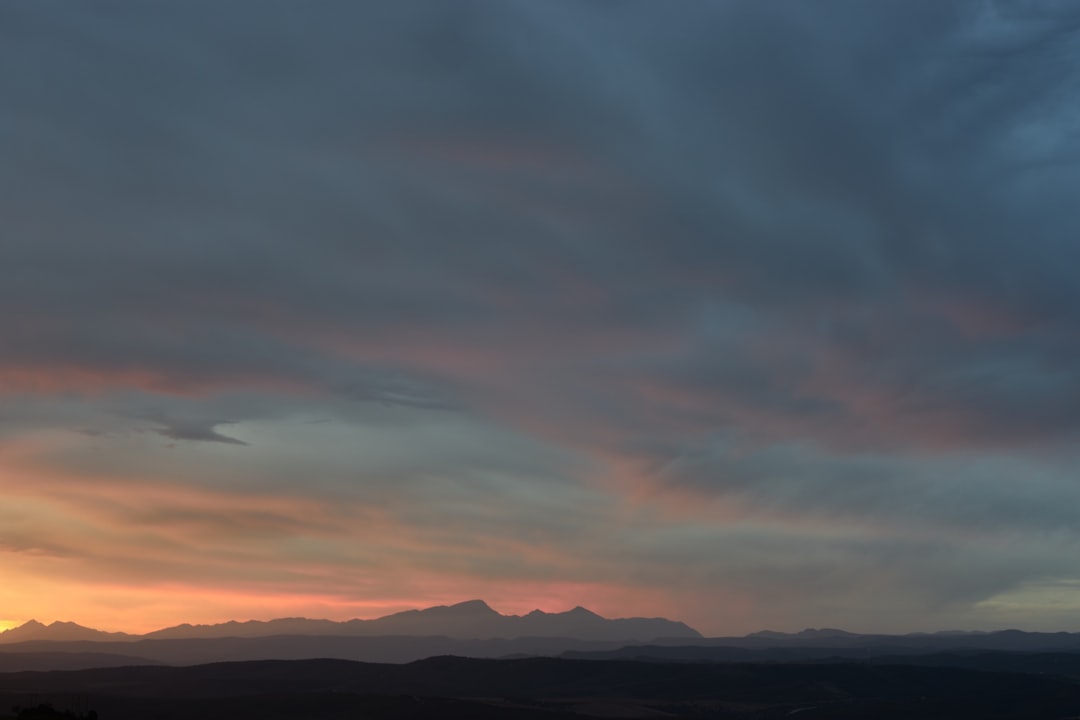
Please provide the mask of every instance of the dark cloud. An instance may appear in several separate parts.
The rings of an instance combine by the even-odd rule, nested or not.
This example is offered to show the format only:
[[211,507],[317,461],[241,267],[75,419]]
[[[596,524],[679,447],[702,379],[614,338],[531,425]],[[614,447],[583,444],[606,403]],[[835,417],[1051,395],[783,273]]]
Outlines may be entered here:
[[959,531],[992,534],[996,532],[1065,532],[1071,535],[1080,531],[1080,519],[1072,509],[1079,493],[1068,470],[1075,458],[1072,452],[1051,457],[1013,456],[989,452],[966,455],[953,453],[929,457],[829,453],[805,444],[763,446],[732,436],[716,438],[709,447],[670,462],[660,473],[668,484],[695,488],[703,492],[742,498],[758,509],[874,522],[893,527],[940,527]]
[[[630,336],[644,344],[691,331],[704,302],[747,303],[773,314],[762,319],[784,333],[789,314],[820,329],[805,341],[849,355],[859,369],[890,363],[867,382],[902,393],[908,376],[919,376],[939,403],[970,405],[983,422],[1006,416],[1038,433],[1075,422],[1037,401],[1027,408],[992,376],[956,378],[986,354],[1005,375],[1057,375],[1070,391],[1076,297],[1066,268],[1071,246],[1060,239],[1073,210],[1015,190],[1021,180],[1063,182],[1072,165],[1018,170],[1009,163],[1030,144],[1066,144],[1069,17],[1051,12],[1001,14],[987,6],[917,4],[870,14],[848,3],[764,8],[738,3],[662,15],[642,4],[616,8],[468,4],[451,11],[421,4],[375,13],[333,3],[303,24],[286,4],[255,13],[224,11],[210,27],[197,6],[173,11],[57,14],[49,6],[9,8],[12,60],[35,66],[34,78],[10,78],[7,91],[19,109],[8,126],[17,162],[10,164],[8,299],[25,310],[5,323],[8,363],[152,373],[164,388],[240,382],[329,384],[334,392],[362,382],[364,356],[447,371],[440,355],[469,352],[550,354],[544,346]],[[957,335],[930,311],[911,312],[910,297],[924,294],[1013,321],[1016,348]],[[715,357],[697,350],[691,363],[713,366]],[[410,401],[416,394],[388,391],[387,402]],[[741,388],[738,374],[709,384]],[[937,391],[960,384],[960,399]]]
[[200,426],[187,424],[181,425],[172,425],[154,430],[159,434],[167,438],[178,440],[213,442],[236,445],[248,445],[248,443],[221,433],[216,430],[216,426],[227,423],[218,422],[211,425]]

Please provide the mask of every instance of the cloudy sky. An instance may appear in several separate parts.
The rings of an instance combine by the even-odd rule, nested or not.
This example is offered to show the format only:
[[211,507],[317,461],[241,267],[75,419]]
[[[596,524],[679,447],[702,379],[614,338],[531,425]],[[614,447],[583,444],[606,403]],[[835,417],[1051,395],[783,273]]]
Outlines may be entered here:
[[1013,627],[1080,631],[1080,133],[1080,10],[1071,2],[793,0],[664,2],[400,0],[391,3],[13,0],[0,7],[0,621],[65,619],[112,630],[140,631],[177,623],[301,615],[342,619],[482,597],[503,613],[584,605],[609,616],[667,615],[714,634],[832,625],[862,632]]

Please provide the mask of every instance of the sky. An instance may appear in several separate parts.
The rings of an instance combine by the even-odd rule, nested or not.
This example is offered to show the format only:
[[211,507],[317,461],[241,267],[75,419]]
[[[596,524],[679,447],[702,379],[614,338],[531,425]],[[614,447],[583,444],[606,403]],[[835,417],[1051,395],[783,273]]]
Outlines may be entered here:
[[1080,216],[1080,11],[1074,2],[929,0],[427,1],[157,0],[15,0],[0,6],[0,624],[50,619],[136,633],[179,623],[299,616],[345,619],[481,598],[505,614],[585,606],[607,616],[668,616],[713,635],[826,626],[872,632],[1007,628],[1080,631]]

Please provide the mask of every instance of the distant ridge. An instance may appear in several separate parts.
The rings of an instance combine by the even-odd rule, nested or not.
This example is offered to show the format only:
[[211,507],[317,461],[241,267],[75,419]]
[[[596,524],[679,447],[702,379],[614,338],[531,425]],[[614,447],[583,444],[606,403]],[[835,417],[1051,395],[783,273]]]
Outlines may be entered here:
[[808,628],[796,633],[788,633],[766,630],[752,633],[744,637],[748,639],[755,639],[789,641],[850,639],[859,637],[858,634],[842,630],[829,628]]
[[0,669],[41,670],[131,664],[195,665],[200,663],[328,658],[368,662],[405,663],[438,656],[496,658],[545,656],[597,660],[643,660],[686,663],[741,662],[835,662],[840,659],[868,662],[875,658],[924,658],[920,663],[1027,668],[1026,661],[996,658],[972,659],[973,653],[1057,653],[1056,657],[1033,658],[1029,665],[1040,672],[1056,664],[1071,667],[1080,662],[1080,633],[1041,633],[1016,631],[915,633],[906,635],[865,635],[830,629],[813,629],[792,633],[765,631],[740,637],[703,637],[686,625],[659,618],[606,619],[582,607],[559,613],[535,611],[520,616],[500,614],[481,601],[402,612],[372,620],[333,621],[286,618],[269,621],[228,622],[215,625],[180,625],[143,636],[101,632],[72,623],[44,624],[34,621],[0,635]]
[[47,625],[32,619],[21,626],[0,632],[0,643],[11,643],[31,641],[49,641],[58,642],[81,641],[112,641],[135,640],[138,636],[118,632],[114,633],[101,631],[85,627],[72,622],[57,621]]
[[660,618],[638,618],[606,619],[582,607],[559,613],[547,613],[535,610],[523,616],[500,614],[482,600],[472,600],[452,605],[405,611],[370,620],[351,620],[342,622],[289,618],[266,621],[233,622],[200,626],[182,625],[163,629],[143,636],[149,639],[209,638],[220,637],[263,637],[277,635],[314,635],[360,637],[389,636],[439,636],[457,639],[511,639],[519,637],[570,637],[583,640],[610,641],[645,641],[666,638],[702,638],[701,634],[684,623]]
[[701,639],[701,634],[684,623],[661,618],[632,618],[606,619],[580,606],[562,613],[547,613],[537,609],[523,616],[500,614],[482,600],[471,600],[452,605],[405,611],[370,620],[335,621],[303,618],[284,618],[267,621],[236,621],[207,625],[181,624],[141,635],[102,632],[71,623],[54,622],[48,626],[33,620],[19,627],[0,633],[0,644],[40,641],[118,641],[268,637],[277,636],[372,637],[389,636],[430,637],[435,636],[457,639],[571,638],[590,641],[643,642],[665,639]]
[[[32,619],[21,626],[0,632],[0,647],[10,650],[59,651],[62,644],[71,645],[65,651],[96,652],[109,645],[109,652],[124,654],[123,645],[181,641],[298,639],[308,643],[317,639],[359,641],[420,640],[444,641],[444,652],[465,653],[462,642],[484,648],[505,648],[506,653],[553,654],[564,651],[615,650],[623,646],[662,645],[668,655],[677,647],[696,647],[687,654],[697,657],[703,647],[760,650],[791,648],[801,655],[816,655],[818,651],[848,649],[864,652],[906,652],[970,650],[1039,652],[1057,651],[1080,652],[1080,632],[1030,632],[1014,629],[991,631],[944,631],[901,634],[860,634],[832,628],[808,628],[798,632],[760,631],[737,637],[705,637],[684,623],[663,618],[629,618],[607,619],[581,606],[562,612],[551,613],[535,610],[523,615],[502,615],[480,599],[456,604],[404,611],[374,619],[338,621],[293,617],[262,621],[234,621],[205,625],[182,624],[141,635],[101,631],[71,622],[42,623]],[[581,647],[580,643],[602,643],[603,647]],[[635,647],[627,647],[626,654],[641,654]]]

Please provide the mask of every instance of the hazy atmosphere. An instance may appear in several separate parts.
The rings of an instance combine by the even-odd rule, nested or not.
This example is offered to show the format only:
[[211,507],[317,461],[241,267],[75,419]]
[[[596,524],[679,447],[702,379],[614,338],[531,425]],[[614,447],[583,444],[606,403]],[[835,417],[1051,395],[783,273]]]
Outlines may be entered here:
[[343,620],[480,597],[505,614],[585,606],[609,617],[663,615],[713,635],[828,626],[863,632],[956,629],[1080,630],[1080,203],[1080,9],[1074,2],[838,1],[594,2],[489,0],[76,2],[16,0],[0,6],[0,629],[36,617],[137,633],[178,623],[302,616]]

